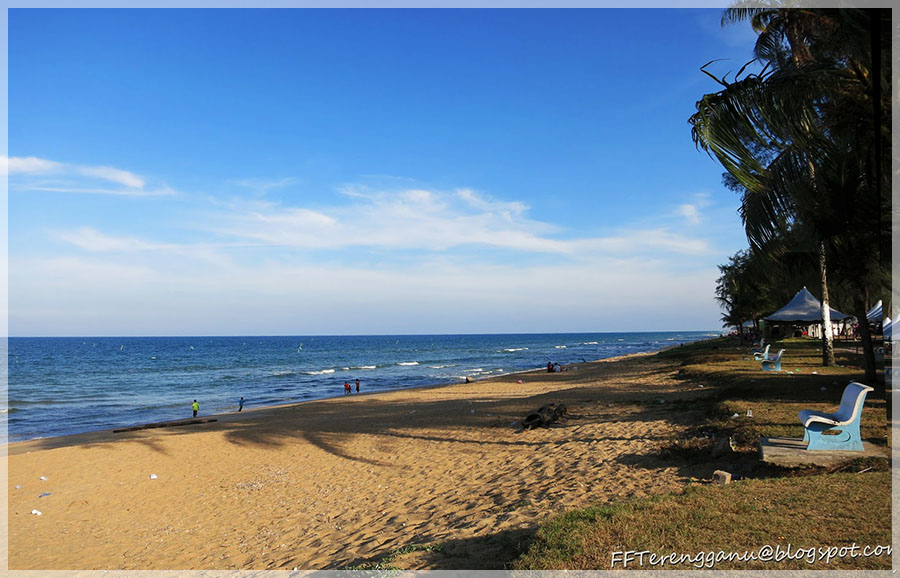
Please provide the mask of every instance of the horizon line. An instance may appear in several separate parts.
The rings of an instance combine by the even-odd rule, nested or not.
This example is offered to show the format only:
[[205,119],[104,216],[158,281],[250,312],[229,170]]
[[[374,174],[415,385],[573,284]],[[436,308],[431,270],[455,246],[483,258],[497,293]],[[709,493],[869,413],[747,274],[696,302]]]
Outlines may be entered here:
[[6,335],[3,339],[133,339],[156,338],[236,338],[307,337],[311,338],[320,337],[416,337],[439,336],[492,336],[515,335],[564,335],[587,334],[627,334],[650,333],[721,333],[723,329],[691,329],[667,330],[594,331],[507,332],[489,333],[391,333],[331,334],[219,334],[197,335],[183,334],[165,335],[159,334],[137,335]]

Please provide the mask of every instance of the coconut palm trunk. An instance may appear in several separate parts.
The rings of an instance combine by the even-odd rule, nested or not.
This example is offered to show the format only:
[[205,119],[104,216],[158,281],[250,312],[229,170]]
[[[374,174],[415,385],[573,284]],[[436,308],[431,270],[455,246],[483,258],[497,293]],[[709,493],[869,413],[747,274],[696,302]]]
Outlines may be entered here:
[[821,304],[823,352],[823,366],[836,366],[834,354],[832,328],[828,295],[825,245],[824,241],[820,241],[819,248],[819,263],[821,286],[821,293],[822,297]]
[[874,352],[873,341],[866,316],[867,312],[865,301],[861,294],[853,302],[854,314],[859,321],[859,331],[863,347],[863,352],[865,372],[865,382],[880,390],[880,385],[877,380],[877,367]]

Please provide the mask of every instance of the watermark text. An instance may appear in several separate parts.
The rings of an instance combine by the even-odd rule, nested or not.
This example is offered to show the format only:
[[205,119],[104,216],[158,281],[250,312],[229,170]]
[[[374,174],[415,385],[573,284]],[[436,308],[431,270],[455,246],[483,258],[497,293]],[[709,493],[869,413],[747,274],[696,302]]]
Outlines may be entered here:
[[643,567],[676,566],[687,566],[710,569],[721,563],[757,561],[764,562],[804,561],[810,565],[820,562],[828,564],[835,560],[863,558],[883,556],[889,557],[893,554],[891,546],[859,546],[855,542],[848,546],[814,547],[807,548],[797,547],[790,544],[765,545],[756,550],[739,552],[715,551],[700,551],[689,554],[675,552],[662,554],[645,550],[641,551],[635,550],[618,551],[612,552],[610,568],[637,566]]

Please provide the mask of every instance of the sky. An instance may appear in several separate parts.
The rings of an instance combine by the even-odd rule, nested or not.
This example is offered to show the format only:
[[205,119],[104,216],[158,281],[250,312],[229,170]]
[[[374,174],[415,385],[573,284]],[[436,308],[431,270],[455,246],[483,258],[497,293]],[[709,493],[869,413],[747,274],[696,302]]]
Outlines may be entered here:
[[693,145],[688,121],[699,97],[720,87],[699,69],[713,59],[710,71],[733,74],[750,60],[754,36],[748,24],[720,27],[721,9],[644,9],[560,10],[317,10],[11,9],[8,14],[8,329],[11,336],[278,335],[564,332],[718,330],[722,325],[714,293],[719,264],[746,246],[735,194],[722,186],[722,167]]

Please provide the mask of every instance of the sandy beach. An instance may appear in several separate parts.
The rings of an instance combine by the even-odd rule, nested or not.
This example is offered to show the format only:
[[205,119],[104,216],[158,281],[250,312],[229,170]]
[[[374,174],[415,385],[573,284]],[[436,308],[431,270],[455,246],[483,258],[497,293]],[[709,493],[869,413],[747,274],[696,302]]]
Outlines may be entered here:
[[[312,569],[343,568],[369,562],[407,545],[441,543],[440,552],[423,550],[405,558],[405,564],[418,568],[503,568],[495,552],[550,515],[571,508],[680,489],[688,480],[685,473],[656,458],[655,449],[685,427],[686,419],[674,419],[660,399],[702,396],[703,390],[675,379],[676,366],[653,354],[582,364],[562,373],[532,372],[466,384],[352,396],[217,416],[216,422],[117,433],[99,432],[8,445],[9,569]],[[552,427],[523,431],[512,424],[550,401],[566,404],[569,415]]]

